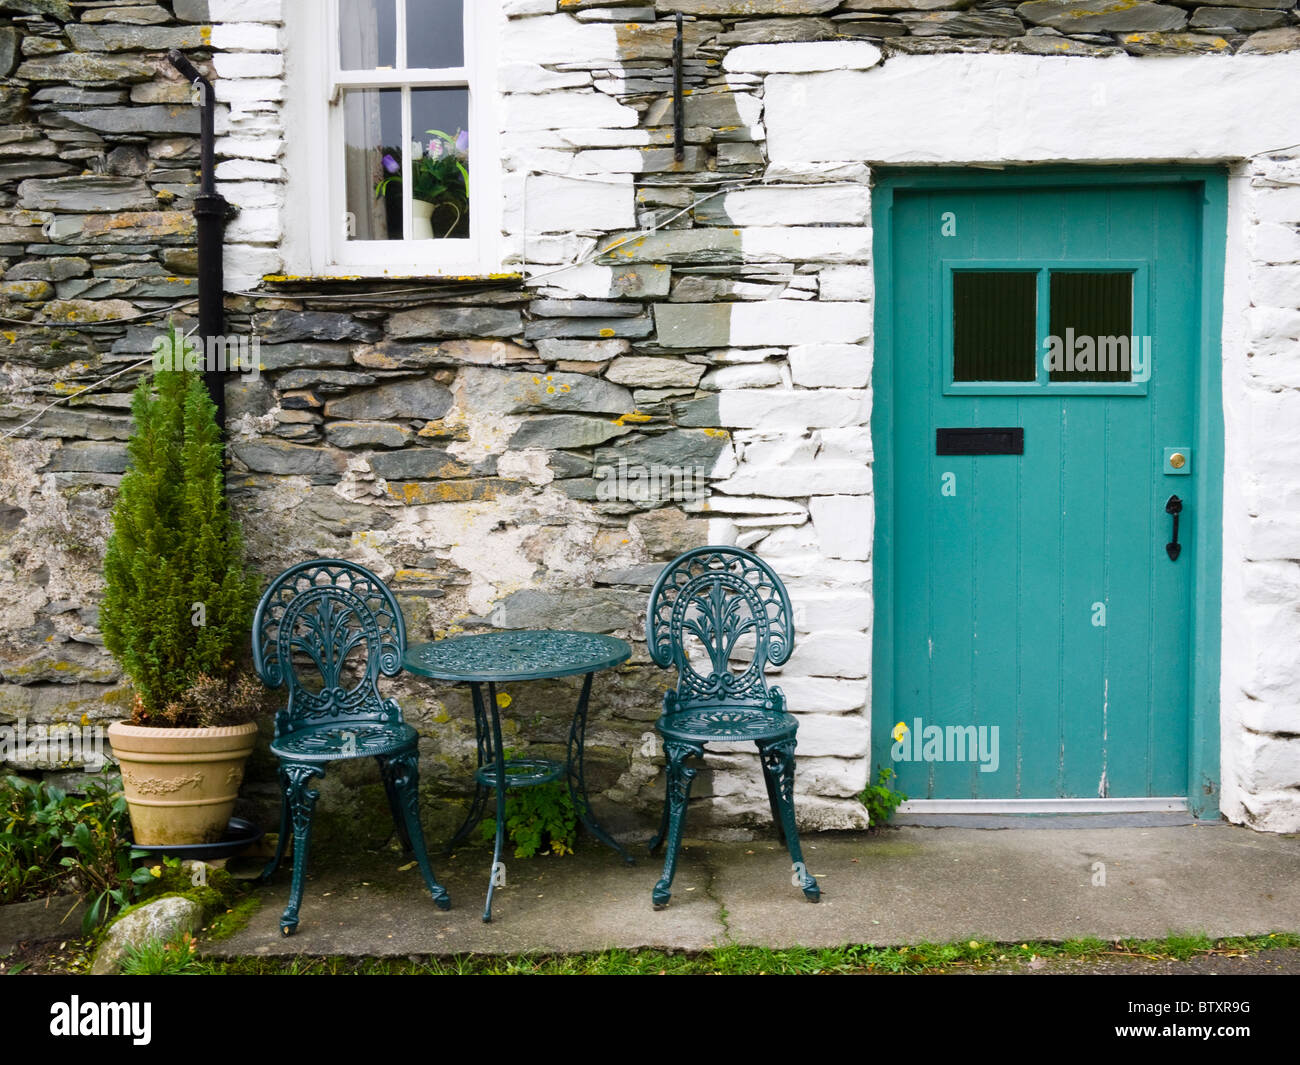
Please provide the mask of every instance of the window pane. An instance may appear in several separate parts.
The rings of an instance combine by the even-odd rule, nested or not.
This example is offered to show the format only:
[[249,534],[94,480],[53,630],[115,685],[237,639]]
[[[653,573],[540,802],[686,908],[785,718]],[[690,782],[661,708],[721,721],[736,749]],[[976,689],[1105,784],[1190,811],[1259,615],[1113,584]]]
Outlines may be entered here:
[[1035,354],[1036,340],[1036,273],[1029,271],[966,271],[953,272],[954,340],[953,381],[1033,381],[1036,376]]
[[344,70],[373,69],[392,69],[396,62],[396,0],[339,0],[340,68]]
[[406,0],[406,66],[417,68],[445,68],[462,66],[464,62],[463,37],[463,0]]
[[1049,369],[1051,381],[1131,381],[1134,357],[1141,363],[1144,353],[1134,353],[1130,346],[1138,340],[1132,337],[1132,274],[1127,272],[1075,272],[1053,271],[1050,278],[1050,340],[1055,357]]
[[349,238],[361,240],[401,240],[402,234],[400,165],[401,159],[401,89],[367,90],[345,90],[342,99],[344,114],[346,208],[350,218]]
[[415,89],[411,91],[411,130],[416,143],[412,145],[414,174],[413,196],[417,202],[413,206],[416,239],[469,237],[469,206],[467,180],[469,167],[468,90],[463,88]]

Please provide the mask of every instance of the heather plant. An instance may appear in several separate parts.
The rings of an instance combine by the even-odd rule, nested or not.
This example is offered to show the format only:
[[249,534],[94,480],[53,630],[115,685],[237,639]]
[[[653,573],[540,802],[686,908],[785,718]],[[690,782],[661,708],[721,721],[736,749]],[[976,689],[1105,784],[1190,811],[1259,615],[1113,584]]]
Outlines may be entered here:
[[119,662],[136,691],[134,720],[136,724],[185,725],[196,723],[178,711],[198,677],[223,681],[234,676],[238,652],[246,647],[257,590],[256,579],[245,570],[241,530],[228,511],[224,492],[223,447],[213,404],[198,372],[165,370],[141,381],[132,399],[133,432],[128,444],[129,464],[121,484],[104,565],[106,589],[99,616],[106,646]]

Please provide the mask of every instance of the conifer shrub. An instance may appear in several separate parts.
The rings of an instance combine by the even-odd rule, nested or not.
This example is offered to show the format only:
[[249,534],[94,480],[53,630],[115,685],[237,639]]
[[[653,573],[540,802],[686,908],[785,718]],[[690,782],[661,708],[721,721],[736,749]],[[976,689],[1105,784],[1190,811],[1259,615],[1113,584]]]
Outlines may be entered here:
[[[104,563],[106,590],[99,613],[106,646],[118,661],[135,689],[134,724],[180,727],[232,723],[215,713],[199,714],[198,705],[212,705],[214,688],[238,689],[259,585],[245,567],[240,526],[229,513],[224,491],[223,448],[213,403],[198,372],[190,370],[161,370],[142,380],[132,399],[133,429]],[[247,721],[256,709],[245,700],[228,708]],[[190,690],[198,683],[207,697],[196,702]],[[179,338],[172,332],[172,350],[178,350]]]

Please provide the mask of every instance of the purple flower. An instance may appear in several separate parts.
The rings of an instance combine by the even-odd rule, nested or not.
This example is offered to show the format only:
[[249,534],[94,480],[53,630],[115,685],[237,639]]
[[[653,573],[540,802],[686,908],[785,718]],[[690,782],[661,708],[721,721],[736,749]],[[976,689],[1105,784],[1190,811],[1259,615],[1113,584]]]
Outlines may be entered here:
[[456,151],[463,155],[467,155],[469,144],[469,133],[465,130],[460,130],[455,140],[455,145]]
[[390,154],[385,153],[382,157],[381,162],[384,169],[390,175],[396,174],[400,171],[400,166],[396,159]]

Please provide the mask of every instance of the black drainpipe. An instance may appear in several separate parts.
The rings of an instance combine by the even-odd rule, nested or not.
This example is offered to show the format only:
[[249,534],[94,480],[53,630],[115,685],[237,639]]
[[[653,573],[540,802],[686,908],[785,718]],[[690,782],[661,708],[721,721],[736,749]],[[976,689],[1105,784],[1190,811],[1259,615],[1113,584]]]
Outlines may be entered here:
[[214,168],[214,101],[210,83],[178,49],[168,51],[168,60],[200,93],[201,119],[201,157],[200,192],[195,198],[193,211],[196,220],[198,265],[199,331],[205,343],[204,382],[216,407],[217,423],[224,434],[226,412],[223,371],[207,355],[216,351],[207,339],[224,335],[224,307],[223,246],[225,221],[229,212],[228,202],[216,191]]

